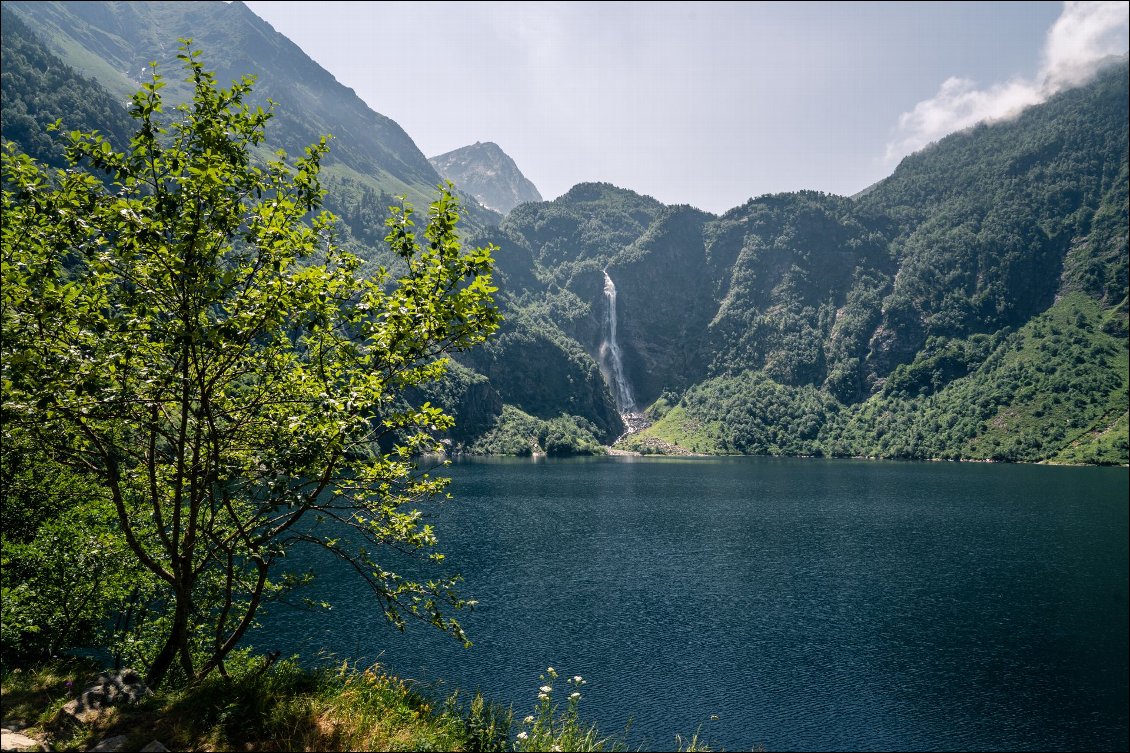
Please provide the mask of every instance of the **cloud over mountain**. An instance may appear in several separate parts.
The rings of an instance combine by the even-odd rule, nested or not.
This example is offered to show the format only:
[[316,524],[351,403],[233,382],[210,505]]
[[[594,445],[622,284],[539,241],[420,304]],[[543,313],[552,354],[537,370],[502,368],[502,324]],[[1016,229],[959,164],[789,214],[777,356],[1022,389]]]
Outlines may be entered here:
[[887,144],[886,161],[891,164],[949,134],[972,126],[980,122],[1011,118],[1029,106],[1040,103],[1059,91],[1086,83],[1104,62],[1115,56],[1125,55],[1130,44],[1130,25],[1125,2],[1110,1],[1106,2],[1066,2],[1062,13],[1049,30],[1045,41],[1040,71],[1033,80],[1020,78],[982,88],[974,81],[956,76],[946,79],[935,96],[917,103],[912,110],[900,115],[893,139]]

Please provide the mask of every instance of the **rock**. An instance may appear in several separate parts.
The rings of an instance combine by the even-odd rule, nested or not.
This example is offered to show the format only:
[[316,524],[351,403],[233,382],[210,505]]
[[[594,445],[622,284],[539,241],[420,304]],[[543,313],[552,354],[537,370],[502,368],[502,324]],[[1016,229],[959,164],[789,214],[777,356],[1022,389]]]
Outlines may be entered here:
[[120,751],[125,751],[130,749],[129,743],[130,735],[118,735],[102,740],[90,749],[91,753],[117,753]]
[[71,701],[63,706],[56,718],[68,717],[84,724],[90,723],[102,716],[104,712],[115,706],[136,703],[151,693],[138,674],[132,670],[127,669],[117,673],[100,675],[96,683],[82,692],[78,698]]
[[35,739],[14,731],[5,728],[0,730],[0,750],[6,752],[33,751],[44,751],[48,748],[42,743]]
[[463,190],[471,194],[484,206],[504,215],[520,203],[541,201],[542,197],[532,182],[523,175],[512,158],[493,142],[477,143],[429,158],[429,162],[445,178],[455,183]]
[[[135,750],[139,750],[129,745],[130,735],[119,735],[102,740],[97,745],[90,749],[91,753],[116,753],[120,751]],[[169,749],[162,743],[156,740],[153,740],[140,749],[140,753],[168,753]]]

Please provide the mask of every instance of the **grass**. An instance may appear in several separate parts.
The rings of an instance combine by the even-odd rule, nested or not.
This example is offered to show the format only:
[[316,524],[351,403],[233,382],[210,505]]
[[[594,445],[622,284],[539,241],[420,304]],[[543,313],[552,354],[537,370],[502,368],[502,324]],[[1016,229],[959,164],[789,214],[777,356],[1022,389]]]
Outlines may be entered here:
[[624,438],[617,446],[623,449],[640,452],[644,454],[724,454],[721,439],[722,428],[716,423],[703,421],[690,415],[684,406],[678,405],[669,410],[657,421],[650,426]]
[[[440,702],[377,666],[361,670],[346,663],[339,667],[308,670],[289,660],[269,665],[255,659],[246,660],[226,678],[215,675],[193,687],[160,690],[135,706],[113,708],[87,725],[68,720],[58,713],[64,704],[93,683],[101,670],[90,661],[66,658],[23,669],[5,668],[0,679],[3,720],[58,751],[85,751],[103,739],[127,735],[127,749],[139,749],[156,739],[172,750],[316,751],[337,750],[400,751],[628,751],[622,739],[605,735],[580,719],[581,677],[566,679],[568,699],[556,704],[553,687],[558,676],[551,667],[542,678],[534,713],[515,723],[513,710],[485,700],[480,694],[463,698],[457,693]],[[689,739],[675,736],[675,749],[682,751],[711,751],[697,733]]]
[[[99,671],[86,661],[55,661],[35,668],[5,671],[2,682],[3,720],[28,727],[23,732],[48,742],[54,750],[82,750],[101,739],[124,734],[139,748],[156,739],[172,750],[243,750],[266,751],[301,750],[456,750],[489,749],[492,741],[473,735],[470,707],[464,709],[455,698],[437,707],[431,698],[376,667],[360,671],[346,664],[336,669],[306,670],[287,660],[268,667],[250,661],[227,679],[216,675],[191,688],[162,690],[136,706],[116,708],[87,725],[63,724],[55,714],[65,703],[93,683]],[[479,715],[499,712],[480,698],[475,706]],[[490,730],[505,737],[509,728],[497,725]]]

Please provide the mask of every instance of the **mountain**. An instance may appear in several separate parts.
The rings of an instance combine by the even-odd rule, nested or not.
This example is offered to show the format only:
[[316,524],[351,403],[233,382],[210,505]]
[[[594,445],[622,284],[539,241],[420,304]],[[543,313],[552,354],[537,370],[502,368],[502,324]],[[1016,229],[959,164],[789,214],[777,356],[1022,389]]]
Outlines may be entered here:
[[0,124],[2,139],[19,143],[26,153],[55,167],[66,165],[61,142],[45,130],[44,125],[64,118],[69,128],[84,130],[99,130],[119,149],[126,147],[132,134],[132,121],[120,99],[113,96],[94,80],[83,77],[52,54],[24,22],[5,5],[0,7],[0,47],[3,63],[0,73],[0,104],[3,114]]
[[[447,438],[456,450],[513,454],[593,452],[612,442],[643,452],[693,452],[1118,463],[1130,461],[1128,303],[1128,62],[1123,58],[1089,82],[1007,120],[952,135],[903,161],[892,175],[851,198],[806,191],[760,196],[719,215],[656,200],[606,183],[581,183],[554,201],[524,200],[510,207],[484,192],[482,201],[508,211],[504,218],[469,199],[463,225],[466,244],[494,244],[503,327],[485,346],[456,356],[458,364],[426,397],[456,415],[457,425]],[[335,133],[325,174],[326,206],[341,217],[345,244],[372,264],[390,264],[383,242],[386,207],[402,192],[420,206],[440,177],[399,126],[375,112],[240,3],[3,3],[2,134],[43,159],[59,163],[60,151],[43,127],[61,116],[69,127],[98,128],[119,146],[131,131],[119,107],[153,58],[163,66],[173,100],[187,96],[173,58],[177,36],[192,36],[221,80],[255,72],[258,95],[279,101],[267,138],[291,151],[327,132]],[[479,144],[434,159],[468,170],[464,190],[493,171],[512,200],[525,178],[495,144]],[[624,436],[642,420],[620,414],[611,389],[613,359],[650,426]]]
[[472,196],[484,206],[504,215],[521,203],[539,202],[543,199],[534,184],[523,175],[512,158],[493,142],[478,142],[428,159],[439,174]]
[[[604,272],[615,283],[620,354],[638,404],[648,407],[654,425],[625,439],[624,446],[642,451],[830,455],[1127,463],[1127,442],[1127,182],[1127,64],[1124,59],[1083,87],[1067,91],[1009,121],[953,135],[904,161],[891,176],[853,199],[806,191],[762,196],[717,217],[688,207],[671,207],[606,184],[581,184],[557,201],[519,206],[499,229],[527,249],[540,285],[513,296],[519,309],[543,316],[598,361],[607,329],[609,298],[603,294]],[[514,359],[501,370],[521,372],[525,364]]]
[[[268,130],[269,152],[280,147],[295,155],[327,133],[333,136],[330,153],[324,164],[324,181],[329,192],[327,203],[366,246],[379,245],[384,233],[385,208],[403,194],[417,207],[425,207],[434,199],[440,176],[404,130],[395,121],[376,112],[290,41],[238,1],[60,2],[14,0],[3,2],[4,8],[33,30],[48,52],[82,76],[98,83],[114,100],[125,102],[151,74],[150,64],[155,62],[167,85],[161,92],[172,105],[191,99],[191,86],[177,57],[180,38],[191,38],[207,68],[223,83],[251,74],[257,78],[252,103],[266,107],[268,98],[278,104]],[[495,224],[499,217],[471,201],[467,203],[472,222]]]

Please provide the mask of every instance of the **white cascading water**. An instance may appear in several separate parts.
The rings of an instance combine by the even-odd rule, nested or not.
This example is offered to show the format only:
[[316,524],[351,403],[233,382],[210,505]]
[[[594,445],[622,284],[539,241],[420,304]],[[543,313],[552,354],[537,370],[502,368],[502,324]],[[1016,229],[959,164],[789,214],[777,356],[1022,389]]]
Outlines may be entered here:
[[635,408],[635,400],[623,367],[622,353],[617,340],[617,294],[615,285],[608,273],[604,271],[604,287],[603,291],[606,302],[606,310],[604,336],[600,348],[600,359],[611,388],[619,412],[623,415],[632,413]]

